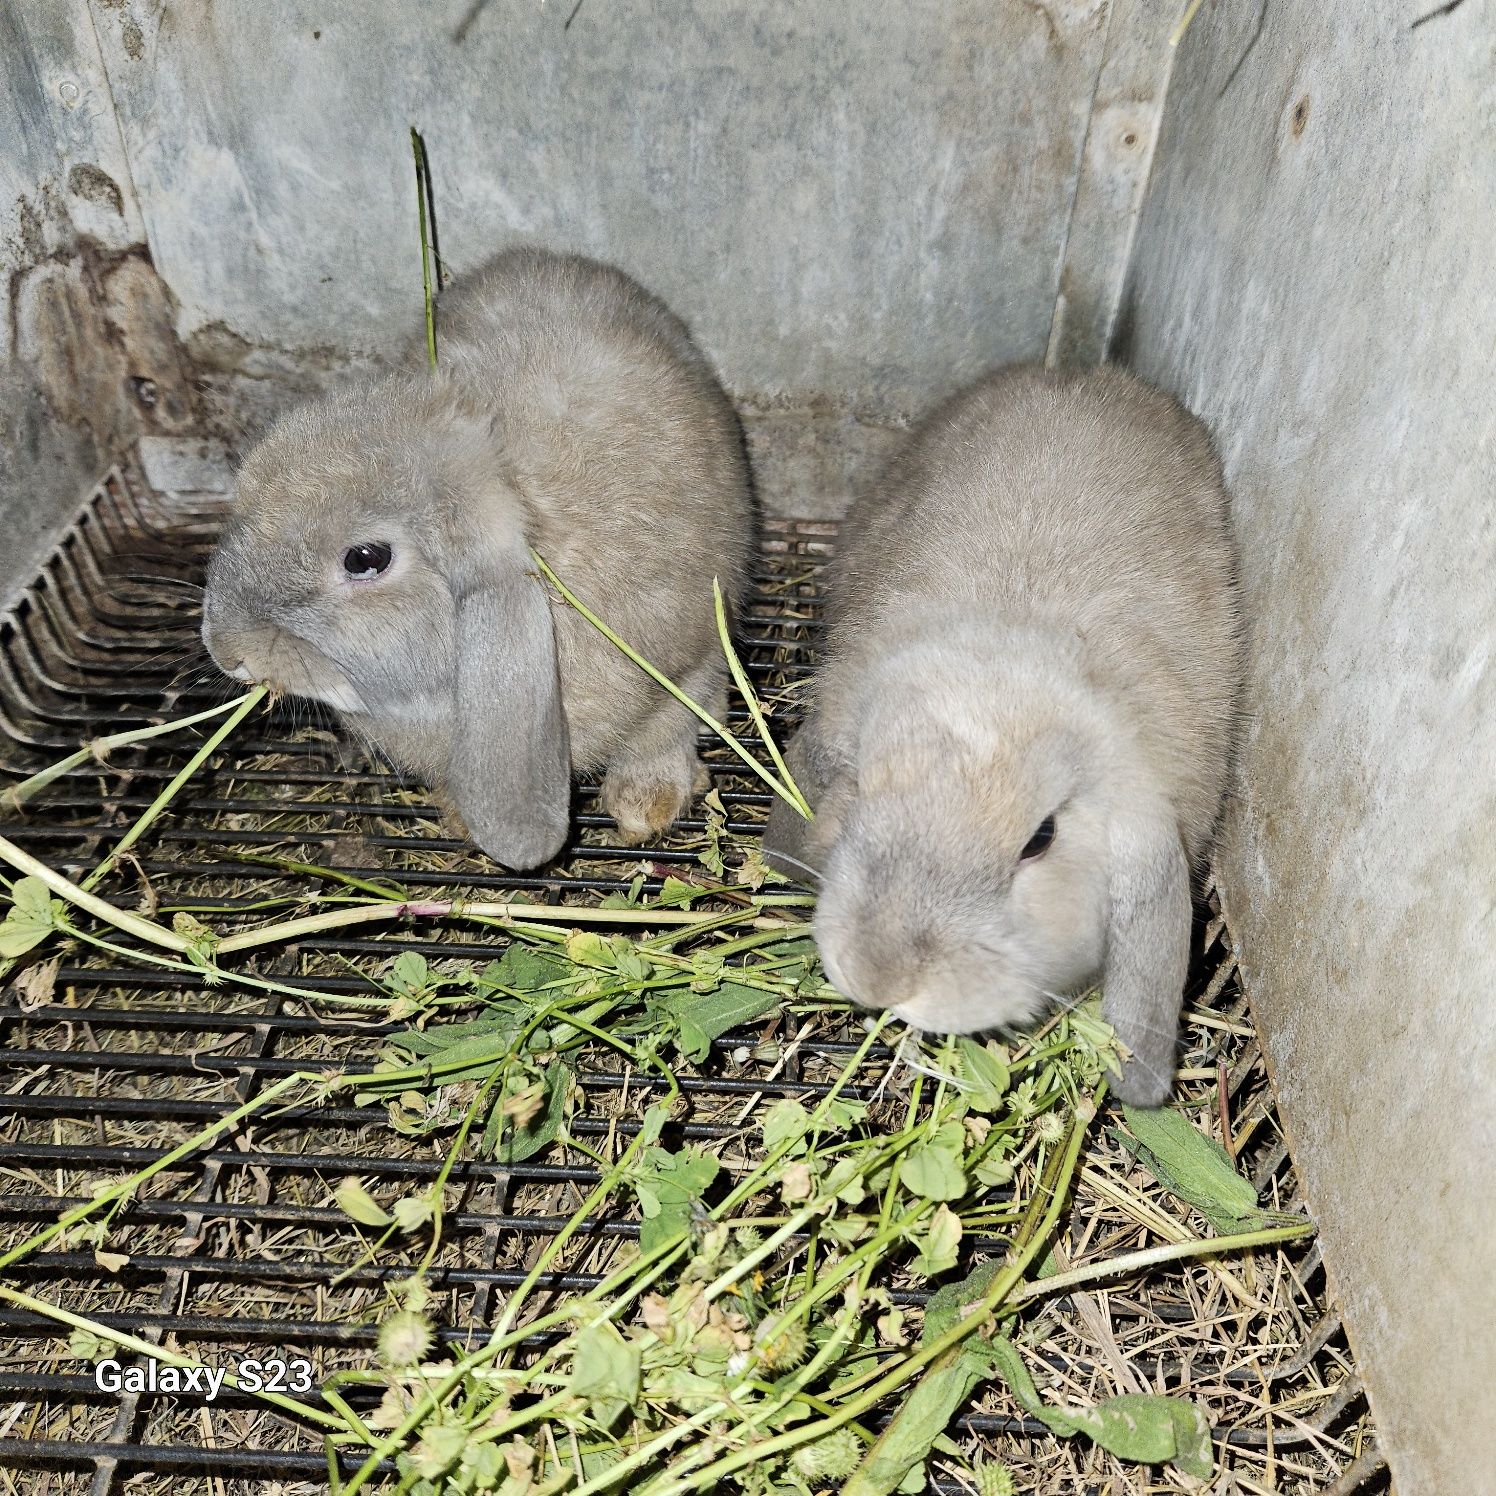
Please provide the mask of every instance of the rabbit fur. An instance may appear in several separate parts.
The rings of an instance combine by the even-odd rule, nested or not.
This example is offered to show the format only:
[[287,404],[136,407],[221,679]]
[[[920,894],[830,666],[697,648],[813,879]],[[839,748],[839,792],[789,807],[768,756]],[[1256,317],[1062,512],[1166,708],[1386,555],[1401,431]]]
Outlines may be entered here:
[[1129,1054],[1114,1089],[1133,1104],[1160,1105],[1170,1093],[1192,922],[1191,875],[1207,856],[1228,776],[1242,663],[1241,631],[1222,471],[1206,429],[1173,400],[1114,367],[1074,374],[1015,367],[986,376],[929,414],[845,522],[829,588],[826,657],[788,763],[817,813],[808,823],[783,803],[773,810],[764,846],[781,871],[814,873],[820,886],[814,929],[829,977],[852,999],[891,1010],[917,1028],[950,1033],[1018,1028],[1102,975],[1105,1013]]
[[[209,568],[203,639],[223,670],[334,706],[349,725],[429,784],[486,853],[515,869],[555,857],[568,835],[571,771],[603,771],[602,804],[629,840],[644,840],[672,824],[702,782],[694,717],[541,583],[529,552],[533,546],[574,593],[657,668],[705,705],[723,696],[726,682],[711,593],[715,575],[731,609],[742,590],[752,534],[749,476],[740,428],[726,395],[680,319],[619,269],[579,257],[513,249],[452,284],[439,298],[440,367],[426,369],[424,339],[412,341],[402,370],[341,391],[284,416],[244,459],[231,520]],[[380,575],[349,577],[343,560],[353,546],[387,545],[392,559]]]

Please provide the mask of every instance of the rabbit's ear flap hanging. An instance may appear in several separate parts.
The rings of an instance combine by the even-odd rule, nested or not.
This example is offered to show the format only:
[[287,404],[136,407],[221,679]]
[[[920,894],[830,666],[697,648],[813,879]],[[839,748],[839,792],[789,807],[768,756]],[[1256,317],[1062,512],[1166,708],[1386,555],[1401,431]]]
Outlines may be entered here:
[[562,705],[553,622],[547,592],[520,536],[498,556],[459,566],[453,587],[456,641],[454,728],[448,767],[448,788],[476,844],[493,859],[511,868],[528,869],[552,860],[564,846],[569,826],[571,767],[567,726]]
[[1172,1089],[1180,1012],[1188,969],[1192,911],[1189,864],[1173,816],[1162,805],[1125,811],[1112,826],[1110,837],[1109,915],[1103,998],[1103,1013],[1130,1054],[1112,1088],[1123,1101],[1141,1107],[1159,1106],[1168,1100]]

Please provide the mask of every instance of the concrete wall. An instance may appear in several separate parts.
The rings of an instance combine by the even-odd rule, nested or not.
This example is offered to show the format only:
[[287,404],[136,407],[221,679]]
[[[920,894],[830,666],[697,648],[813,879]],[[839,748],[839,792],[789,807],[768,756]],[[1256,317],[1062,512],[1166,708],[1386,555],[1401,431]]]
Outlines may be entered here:
[[1230,915],[1330,1267],[1402,1496],[1496,1491],[1496,689],[1490,655],[1496,632],[1496,256],[1496,52],[1490,7],[1472,0],[1415,27],[1421,0],[1374,0],[1352,7],[1274,0],[1203,8],[1177,57],[1117,351],[1190,402],[1218,431],[1232,487],[1253,636],[1246,741],[1223,870]]
[[784,507],[840,509],[852,474],[911,407],[996,361],[1045,355],[1062,284],[1065,346],[1094,359],[1110,325],[1156,120],[1174,5],[1163,0],[927,0],[832,5],[820,0],[702,0],[689,6],[637,0],[453,0],[417,5],[350,0],[167,6],[156,0],[94,0],[92,6],[153,258],[180,304],[179,329],[230,418],[250,423],[346,364],[379,360],[420,311],[420,279],[408,125],[422,128],[433,160],[444,258],[460,270],[521,237],[613,258],[663,294],[691,323],[747,414],[767,496]]

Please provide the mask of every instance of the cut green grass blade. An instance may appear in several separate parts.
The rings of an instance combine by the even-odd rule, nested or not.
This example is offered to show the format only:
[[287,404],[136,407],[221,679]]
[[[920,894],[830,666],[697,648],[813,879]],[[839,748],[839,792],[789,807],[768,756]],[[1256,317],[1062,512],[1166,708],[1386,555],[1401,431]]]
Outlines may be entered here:
[[80,885],[85,892],[93,889],[117,865],[118,859],[132,847],[169,805],[179,791],[244,719],[267,695],[267,687],[257,684],[238,700],[231,714],[208,738],[172,779],[108,854]]
[[713,577],[714,608],[720,643],[734,681],[737,685],[761,739],[781,777],[786,793],[783,797],[804,819],[812,819],[812,812],[790,771],[771,733],[760,702],[732,643],[723,594],[718,579]]
[[432,242],[435,227],[429,167],[423,138],[415,127],[410,126],[410,135],[415,168],[423,283],[425,327],[428,361],[432,370],[437,367],[437,345],[432,266]]
[[808,814],[798,790],[784,783],[756,759],[739,738],[625,641],[571,592],[541,556],[532,549],[531,555],[541,573],[562,599],[669,694],[687,708],[727,745],[755,775],[780,797],[803,814]]

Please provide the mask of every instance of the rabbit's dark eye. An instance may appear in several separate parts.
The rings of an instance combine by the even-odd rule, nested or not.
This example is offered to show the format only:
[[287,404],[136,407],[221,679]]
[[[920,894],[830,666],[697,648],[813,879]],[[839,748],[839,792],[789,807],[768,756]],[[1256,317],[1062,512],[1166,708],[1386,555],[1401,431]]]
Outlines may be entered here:
[[349,576],[358,579],[366,579],[383,573],[392,562],[392,548],[385,542],[369,542],[350,547],[343,555],[343,568]]
[[1020,861],[1030,860],[1043,854],[1053,842],[1056,830],[1056,824],[1054,815],[1048,815],[1040,824],[1023,848],[1020,854]]

